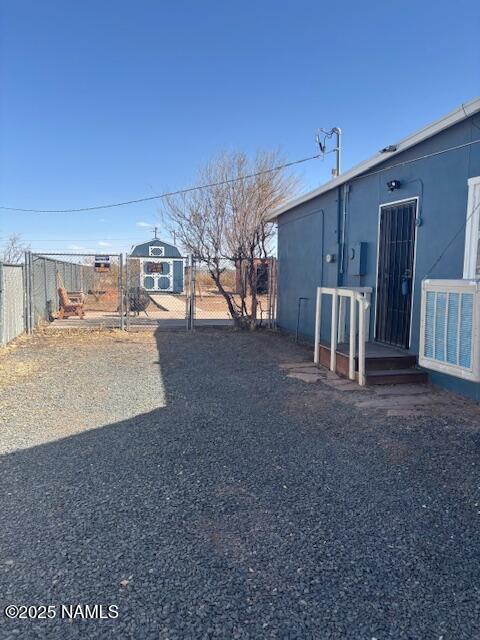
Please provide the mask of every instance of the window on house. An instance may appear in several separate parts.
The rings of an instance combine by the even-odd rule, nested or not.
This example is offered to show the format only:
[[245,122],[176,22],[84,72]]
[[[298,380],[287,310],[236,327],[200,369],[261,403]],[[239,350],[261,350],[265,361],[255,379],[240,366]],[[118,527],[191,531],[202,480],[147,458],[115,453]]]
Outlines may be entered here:
[[151,256],[160,257],[164,256],[164,247],[156,246],[152,246],[154,247],[149,247],[149,255]]
[[468,179],[468,195],[467,214],[465,238],[464,268],[463,273],[463,277],[467,279],[480,278],[480,176]]

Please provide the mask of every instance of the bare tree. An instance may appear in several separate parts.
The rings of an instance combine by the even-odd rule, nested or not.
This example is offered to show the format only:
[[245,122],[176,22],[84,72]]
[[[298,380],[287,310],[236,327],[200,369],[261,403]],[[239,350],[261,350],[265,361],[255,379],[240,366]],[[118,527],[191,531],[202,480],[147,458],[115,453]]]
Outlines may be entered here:
[[30,245],[22,242],[21,235],[13,232],[8,239],[7,243],[4,248],[2,254],[2,261],[6,263],[17,264],[23,262],[25,252],[31,249]]
[[[282,163],[277,151],[261,151],[251,161],[243,152],[225,153],[214,159],[199,171],[198,183],[214,185],[166,199],[164,205],[166,216],[171,228],[186,250],[206,266],[218,290],[224,297],[231,316],[238,327],[254,329],[257,325],[258,303],[256,284],[256,270],[258,259],[267,258],[274,227],[266,218],[267,214],[293,195],[298,181],[279,167]],[[222,274],[231,266],[240,268],[242,274],[240,291],[236,294],[226,289],[222,281]]]

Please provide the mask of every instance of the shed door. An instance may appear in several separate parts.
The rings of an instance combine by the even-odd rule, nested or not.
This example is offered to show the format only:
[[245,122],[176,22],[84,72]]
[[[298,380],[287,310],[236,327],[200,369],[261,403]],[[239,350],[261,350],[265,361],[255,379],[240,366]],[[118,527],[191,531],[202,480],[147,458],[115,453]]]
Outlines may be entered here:
[[416,206],[416,200],[385,206],[380,209],[380,221],[379,238],[376,316],[376,340],[385,343],[403,348],[409,348],[414,258]]
[[183,285],[184,267],[183,260],[174,260],[173,265],[173,289],[174,293],[183,293]]

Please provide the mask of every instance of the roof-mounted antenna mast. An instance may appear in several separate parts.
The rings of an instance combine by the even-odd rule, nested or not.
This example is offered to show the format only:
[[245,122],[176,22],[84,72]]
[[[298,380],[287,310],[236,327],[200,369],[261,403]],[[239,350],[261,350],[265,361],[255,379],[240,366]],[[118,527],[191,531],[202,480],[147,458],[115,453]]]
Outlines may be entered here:
[[326,148],[326,140],[332,138],[334,134],[336,137],[336,148],[330,151],[335,151],[336,155],[336,167],[332,171],[332,175],[336,177],[340,176],[341,170],[341,138],[342,134],[341,129],[337,127],[333,127],[330,131],[327,131],[322,128],[317,133],[316,137],[316,141],[319,147],[321,153],[325,155],[327,153]]

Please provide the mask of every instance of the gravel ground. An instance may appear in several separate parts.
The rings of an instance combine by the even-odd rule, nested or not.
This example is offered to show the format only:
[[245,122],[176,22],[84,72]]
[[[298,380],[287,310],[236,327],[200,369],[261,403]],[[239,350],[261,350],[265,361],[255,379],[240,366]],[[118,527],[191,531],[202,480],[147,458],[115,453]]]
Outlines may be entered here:
[[288,377],[284,364],[310,360],[310,352],[277,335],[205,330],[192,335],[181,332],[121,337],[116,334],[40,338],[24,342],[5,357],[13,380],[0,380],[1,435],[0,482],[1,486],[0,591],[2,604],[55,604],[89,604],[118,605],[117,620],[0,620],[0,638],[124,638],[133,639],[273,638],[432,639],[480,638],[480,516],[479,473],[480,427],[474,418],[453,412],[442,417],[388,418],[386,413],[359,411],[338,391],[320,382],[312,384]]

